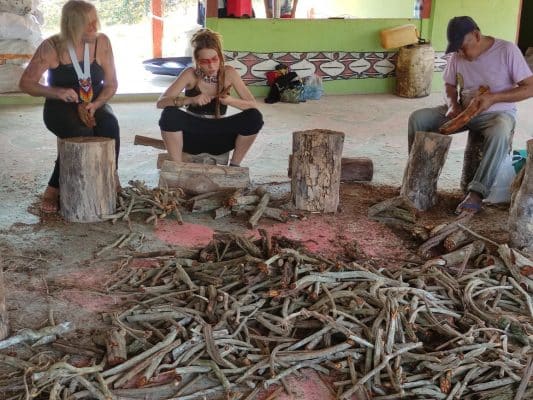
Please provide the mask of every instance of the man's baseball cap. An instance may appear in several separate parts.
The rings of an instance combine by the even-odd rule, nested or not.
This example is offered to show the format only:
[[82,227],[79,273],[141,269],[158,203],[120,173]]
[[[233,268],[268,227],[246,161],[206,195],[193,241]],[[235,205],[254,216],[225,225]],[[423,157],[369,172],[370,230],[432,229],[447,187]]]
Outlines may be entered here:
[[451,19],[448,24],[447,31],[447,35],[448,45],[446,49],[446,54],[458,51],[461,47],[465,36],[469,33],[475,30],[479,30],[479,28],[475,21],[469,16],[459,16]]

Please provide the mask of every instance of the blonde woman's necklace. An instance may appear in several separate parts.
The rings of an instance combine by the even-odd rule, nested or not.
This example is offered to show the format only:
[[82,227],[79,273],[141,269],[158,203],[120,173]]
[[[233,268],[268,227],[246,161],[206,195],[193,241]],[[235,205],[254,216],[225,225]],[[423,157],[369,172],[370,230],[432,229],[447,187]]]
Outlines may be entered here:
[[195,73],[199,79],[203,81],[208,84],[216,85],[218,82],[218,73],[212,76],[210,76],[204,73],[200,68],[196,68]]
[[79,93],[79,97],[82,102],[87,103],[91,102],[93,95],[93,91],[90,73],[89,43],[85,43],[84,49],[83,70],[81,68],[78,61],[75,50],[73,45],[69,42],[67,45],[68,51],[74,68],[77,76],[80,88]]

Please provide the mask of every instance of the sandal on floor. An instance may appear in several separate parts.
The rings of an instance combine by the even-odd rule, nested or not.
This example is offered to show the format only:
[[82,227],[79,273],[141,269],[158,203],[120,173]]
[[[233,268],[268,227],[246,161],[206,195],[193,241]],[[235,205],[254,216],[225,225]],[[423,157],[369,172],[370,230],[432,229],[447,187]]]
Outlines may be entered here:
[[476,214],[480,212],[482,207],[482,205],[477,203],[463,202],[456,207],[455,213],[456,215],[460,215],[463,213]]
[[58,198],[50,197],[43,197],[41,202],[40,211],[46,214],[57,213],[59,210],[59,200]]

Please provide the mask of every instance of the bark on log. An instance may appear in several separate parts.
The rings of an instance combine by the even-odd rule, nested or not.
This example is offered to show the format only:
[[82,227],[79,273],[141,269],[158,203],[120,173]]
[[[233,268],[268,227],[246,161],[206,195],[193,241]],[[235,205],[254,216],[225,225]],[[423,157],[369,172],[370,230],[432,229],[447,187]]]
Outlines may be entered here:
[[115,213],[116,207],[116,187],[115,174],[116,170],[115,157],[115,146],[114,139],[99,137],[75,137],[59,140],[60,178],[60,211],[65,220],[72,222],[94,222],[101,221],[101,216]]
[[245,167],[233,167],[209,165],[189,163],[178,163],[170,161],[164,161],[160,174],[159,187],[164,187],[173,188],[180,187],[185,191],[192,194],[198,194],[230,188],[242,188],[246,187],[250,184],[249,169]]
[[[287,222],[289,215],[288,211],[281,209],[267,206],[264,210],[262,216],[271,219],[282,222]],[[246,205],[244,206],[235,206],[231,207],[231,212],[237,214],[241,212],[254,212],[257,207],[252,205]]]
[[[186,153],[182,153],[182,161],[186,163],[195,163],[211,165],[218,165],[227,166],[229,161],[230,152],[229,152],[218,155],[214,155],[205,153],[194,155]],[[169,153],[159,153],[157,160],[157,169],[161,169],[163,162],[167,160],[171,161]]]
[[432,132],[416,132],[415,138],[404,173],[401,191],[401,195],[406,197],[413,202],[414,206],[419,210],[425,211],[435,205],[437,201],[437,182],[446,158],[451,143],[452,137]]
[[262,197],[257,206],[251,217],[249,218],[248,223],[248,228],[250,229],[254,229],[257,225],[259,220],[263,214],[267,206],[270,199],[270,197],[269,193],[265,193]]
[[[373,176],[373,163],[371,159],[367,157],[341,157],[341,182],[355,182],[362,181],[364,182],[371,181]],[[289,155],[288,177],[292,178],[292,154]]]
[[8,336],[9,332],[8,317],[7,313],[6,300],[6,292],[3,274],[3,270],[0,266],[0,340],[4,339]]
[[114,366],[122,363],[127,360],[127,353],[125,335],[125,331],[118,329],[111,329],[107,334],[106,338],[107,360],[109,366]]
[[483,153],[483,135],[479,132],[473,131],[469,131],[468,134],[467,142],[464,153],[463,163],[460,186],[462,191],[466,194],[468,191],[468,186],[472,180],[480,164]]
[[341,171],[341,158],[344,139],[344,133],[321,129],[293,132],[293,149],[291,191],[295,207],[300,210],[326,212],[336,212],[339,204],[339,191]]
[[517,192],[513,197],[513,201],[510,207],[509,216],[509,221],[510,243],[512,247],[523,249],[533,256],[533,139],[527,140],[527,160],[524,169],[525,169],[521,185]]
[[477,257],[483,251],[485,247],[485,243],[481,240],[476,240],[469,244],[468,244],[461,248],[440,256],[440,258],[444,260],[447,266],[453,266],[464,262],[466,257],[470,259]]
[[471,239],[468,233],[463,230],[459,230],[452,233],[446,237],[443,243],[445,249],[449,252],[453,251],[465,244]]

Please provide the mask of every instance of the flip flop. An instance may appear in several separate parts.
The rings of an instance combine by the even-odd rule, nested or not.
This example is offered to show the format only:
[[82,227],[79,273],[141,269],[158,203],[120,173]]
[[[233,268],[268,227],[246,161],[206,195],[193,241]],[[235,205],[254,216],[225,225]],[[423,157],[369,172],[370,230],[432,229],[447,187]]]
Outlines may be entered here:
[[477,203],[461,202],[457,207],[454,214],[459,215],[465,213],[475,214],[480,212],[482,207],[482,205]]

